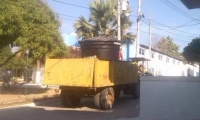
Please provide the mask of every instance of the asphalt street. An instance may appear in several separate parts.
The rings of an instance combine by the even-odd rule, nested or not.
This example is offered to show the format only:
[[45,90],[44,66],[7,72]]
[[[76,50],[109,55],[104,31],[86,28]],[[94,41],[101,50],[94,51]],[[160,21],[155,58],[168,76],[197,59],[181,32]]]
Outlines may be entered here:
[[112,110],[102,110],[96,109],[94,103],[93,98],[83,98],[80,103],[79,107],[75,108],[63,108],[61,104],[59,99],[46,101],[41,103],[34,104],[26,106],[15,107],[3,109],[0,109],[0,120],[115,120],[127,118],[128,119],[135,118],[139,116],[139,100],[135,100],[130,96],[121,96],[119,99],[115,100],[115,102],[114,106]]

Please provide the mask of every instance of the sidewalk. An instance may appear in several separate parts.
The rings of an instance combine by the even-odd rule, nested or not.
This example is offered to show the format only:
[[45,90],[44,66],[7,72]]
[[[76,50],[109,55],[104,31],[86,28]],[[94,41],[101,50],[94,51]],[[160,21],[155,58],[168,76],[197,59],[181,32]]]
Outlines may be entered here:
[[[21,87],[15,88],[15,87],[7,89],[2,89],[1,87],[3,86],[0,86],[0,97],[1,95],[0,104],[0,108],[3,107],[16,105],[29,103],[32,102],[37,99],[44,99],[49,98],[55,96],[59,96],[59,87],[57,86],[48,86],[48,87],[41,84],[27,84],[27,86],[25,85],[19,86]],[[27,94],[25,96],[25,90]],[[28,88],[26,89],[24,88]]]

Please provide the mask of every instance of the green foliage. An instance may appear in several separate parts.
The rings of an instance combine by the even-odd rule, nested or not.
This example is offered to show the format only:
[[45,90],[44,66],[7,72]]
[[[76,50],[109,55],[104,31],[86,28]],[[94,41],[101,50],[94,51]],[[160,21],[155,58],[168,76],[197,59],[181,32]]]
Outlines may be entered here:
[[23,25],[23,20],[20,15],[19,13],[22,12],[17,8],[19,4],[18,1],[18,0],[15,1],[17,2],[13,2],[13,0],[1,0],[0,3],[0,35],[0,48],[5,47],[9,44],[16,40],[21,34]]
[[26,60],[22,59],[16,57],[12,57],[9,61],[5,63],[5,62],[9,57],[13,55],[13,53],[11,51],[10,47],[8,46],[6,47],[5,47],[1,50],[0,55],[0,64],[2,64],[4,65],[0,67],[3,69],[24,69],[25,67],[25,61]]
[[179,50],[179,46],[173,42],[173,37],[172,39],[169,35],[167,38],[161,38],[156,44],[156,48],[161,51],[167,54],[173,55],[177,55],[180,56]]
[[38,59],[44,60],[46,58],[51,58],[64,57],[67,53],[67,48],[63,41],[63,40],[59,31],[59,29],[60,25],[59,20],[54,13],[49,7],[43,0],[1,0],[0,3],[0,38],[0,46],[1,48],[6,46],[9,44],[14,44],[19,46],[21,51],[25,51],[27,48],[30,49],[30,57],[35,61]]
[[198,37],[194,39],[193,38],[192,42],[189,43],[188,46],[185,47],[183,53],[182,53],[185,59],[188,61],[193,63],[196,62],[200,63],[200,37]]
[[0,64],[2,64],[5,60],[6,62],[6,60],[8,57],[9,56],[13,55],[12,54],[11,50],[9,46],[5,47],[0,51]]
[[[89,20],[82,16],[76,21],[74,25],[79,38],[90,38],[103,35],[104,36],[111,37],[116,37],[117,35],[117,0],[94,0],[90,2],[90,8],[89,6],[90,12]],[[130,43],[132,43],[134,41],[135,35],[132,35],[134,34],[130,32],[126,32],[127,29],[131,27],[132,23],[130,20],[130,18],[126,16],[126,14],[131,12],[130,8],[127,9],[129,10],[123,11],[122,10],[121,17],[121,28],[122,40],[125,40],[121,43],[126,43],[127,41]]]

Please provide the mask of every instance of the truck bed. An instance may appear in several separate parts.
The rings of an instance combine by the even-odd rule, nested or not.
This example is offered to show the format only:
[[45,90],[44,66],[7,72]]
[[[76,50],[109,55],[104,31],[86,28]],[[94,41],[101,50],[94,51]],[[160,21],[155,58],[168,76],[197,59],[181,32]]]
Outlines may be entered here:
[[131,83],[135,83],[138,82],[138,68],[136,63],[121,61],[112,61],[100,60],[93,58],[81,58],[79,59],[46,59],[45,67],[45,71],[43,84],[48,85],[70,86],[85,87],[92,87],[94,88],[99,87],[112,86]]

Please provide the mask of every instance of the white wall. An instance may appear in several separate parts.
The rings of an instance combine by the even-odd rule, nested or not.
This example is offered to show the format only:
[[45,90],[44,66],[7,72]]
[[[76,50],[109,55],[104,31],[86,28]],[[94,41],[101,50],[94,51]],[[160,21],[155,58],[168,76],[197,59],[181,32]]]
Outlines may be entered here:
[[[149,55],[149,49],[143,48],[141,48],[145,50],[145,54],[143,55],[139,54],[138,58],[139,57],[143,57],[151,60],[147,62],[139,62],[139,64],[143,64],[148,71],[151,72],[153,68],[153,75],[156,76],[191,76],[199,76],[196,74],[198,71],[198,65],[195,65],[183,64],[183,61],[181,61],[166,55],[158,53],[159,52],[152,51],[154,54],[154,58],[151,58]],[[130,45],[129,52],[129,57],[135,57],[135,53],[136,49],[135,42],[134,44]],[[123,56],[123,60],[127,60],[127,52],[126,45],[124,45],[122,46]],[[162,56],[162,60],[158,60],[160,54]],[[167,58],[169,58],[169,62],[167,64],[166,59]],[[175,63],[174,65],[173,61],[174,59]]]
[[200,77],[141,77],[140,80],[141,80],[140,85],[140,114],[139,116],[140,120],[189,120],[200,119]]

